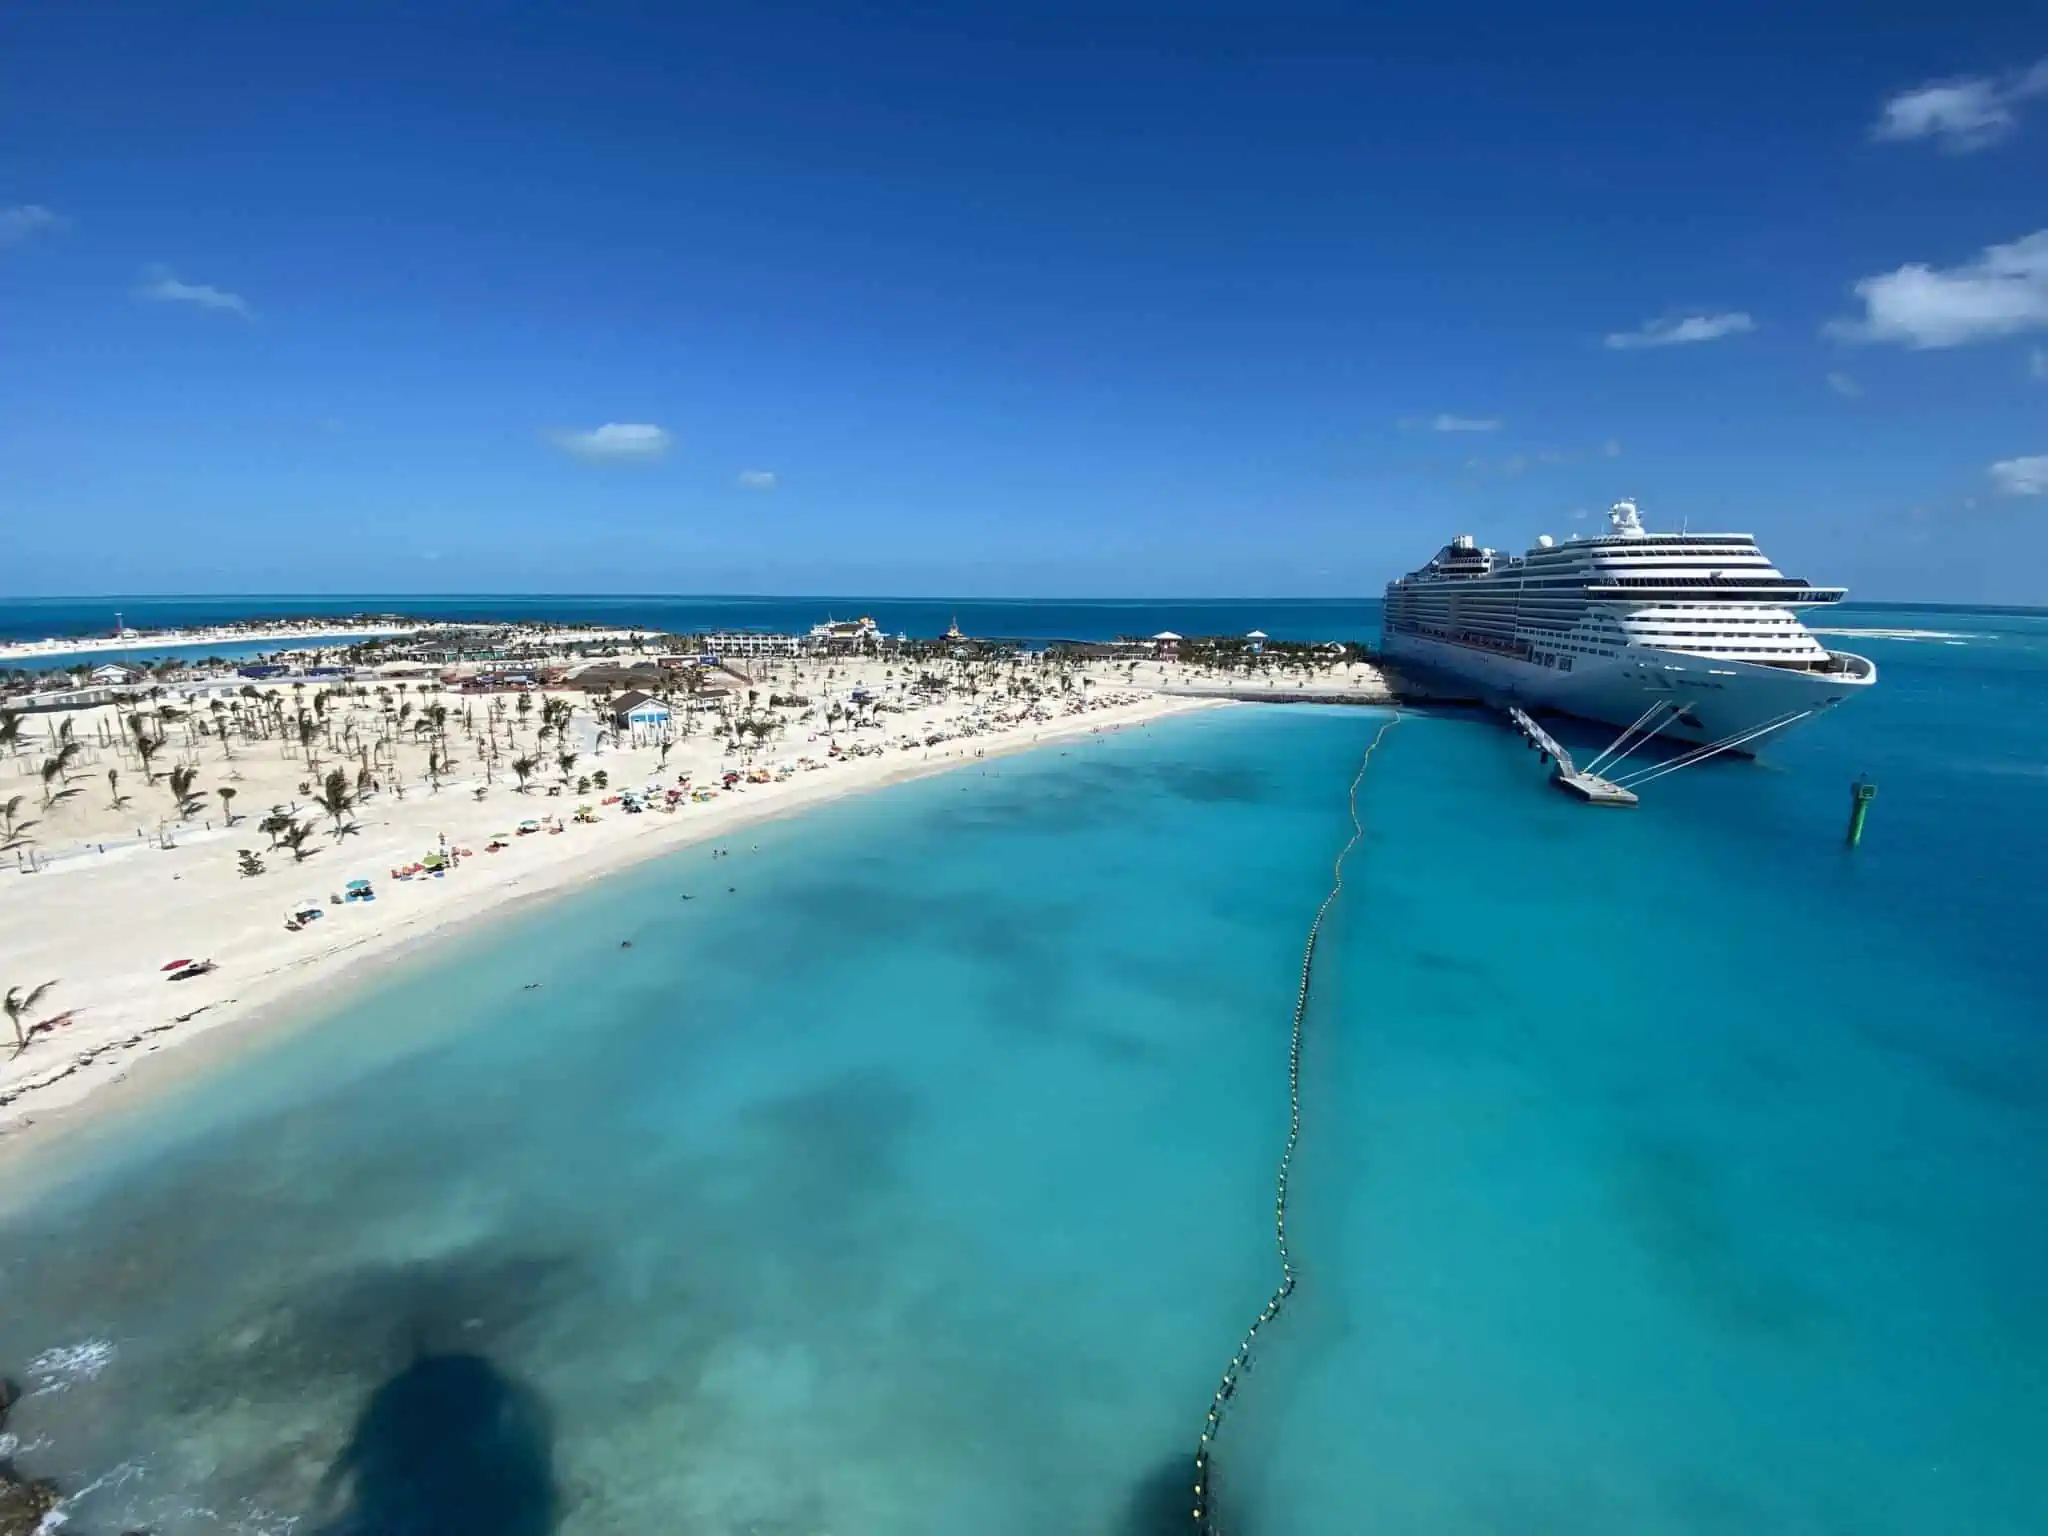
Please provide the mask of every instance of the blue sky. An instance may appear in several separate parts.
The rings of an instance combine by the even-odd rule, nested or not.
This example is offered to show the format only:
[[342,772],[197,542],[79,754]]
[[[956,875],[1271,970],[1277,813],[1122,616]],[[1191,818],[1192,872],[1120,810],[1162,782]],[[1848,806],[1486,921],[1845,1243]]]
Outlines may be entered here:
[[0,14],[0,592],[609,590],[1024,595],[1369,594],[1461,529],[1503,546],[1573,530],[1626,493],[1658,524],[1755,530],[1786,568],[1881,599],[2048,602],[2048,19],[2019,7],[1627,7],[1427,6],[1392,15],[1272,4],[493,8],[45,4]]

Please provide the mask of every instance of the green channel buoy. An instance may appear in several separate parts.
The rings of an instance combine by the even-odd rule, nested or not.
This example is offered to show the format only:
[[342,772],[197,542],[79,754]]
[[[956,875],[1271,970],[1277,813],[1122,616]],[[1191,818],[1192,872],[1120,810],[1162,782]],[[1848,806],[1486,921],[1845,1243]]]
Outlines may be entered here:
[[1846,845],[1852,848],[1859,846],[1862,838],[1869,807],[1877,792],[1877,786],[1865,777],[1860,776],[1852,785],[1852,804],[1846,835]]

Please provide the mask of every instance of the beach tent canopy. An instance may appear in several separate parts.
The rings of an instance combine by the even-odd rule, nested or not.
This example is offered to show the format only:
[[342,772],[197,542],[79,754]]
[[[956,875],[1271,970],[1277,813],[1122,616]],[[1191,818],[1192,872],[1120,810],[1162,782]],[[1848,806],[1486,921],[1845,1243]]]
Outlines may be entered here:
[[1264,631],[1255,630],[1247,633],[1245,638],[1251,640],[1264,640],[1269,638]]
[[1167,642],[1178,642],[1184,637],[1171,631],[1161,631],[1151,638],[1156,641]]

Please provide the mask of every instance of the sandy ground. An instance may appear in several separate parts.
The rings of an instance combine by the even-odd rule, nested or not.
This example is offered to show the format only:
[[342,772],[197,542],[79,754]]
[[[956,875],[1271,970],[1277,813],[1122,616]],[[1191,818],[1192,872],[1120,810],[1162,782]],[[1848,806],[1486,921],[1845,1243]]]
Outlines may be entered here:
[[119,636],[57,637],[28,641],[0,643],[0,666],[31,666],[46,657],[167,649],[196,649],[211,644],[244,645],[257,642],[275,643],[281,648],[295,641],[344,637],[348,642],[375,637],[401,636],[415,632],[409,628],[369,625],[352,625],[340,620],[321,623],[250,627],[240,626],[131,632]]
[[[470,696],[415,683],[401,721],[396,691],[330,694],[315,723],[312,770],[295,721],[315,690],[246,701],[243,727],[202,705],[187,719],[145,723],[166,738],[147,774],[110,710],[77,712],[72,737],[88,744],[50,785],[79,791],[46,807],[39,765],[47,760],[57,720],[34,716],[30,737],[0,764],[0,804],[23,795],[15,814],[43,865],[34,873],[0,873],[0,989],[53,986],[24,1022],[39,1027],[21,1052],[1,1020],[0,1158],[64,1125],[121,1112],[192,1040],[215,1040],[195,1061],[261,1037],[315,994],[330,1002],[343,975],[450,926],[599,879],[621,866],[838,796],[1078,734],[1130,727],[1205,702],[1158,693],[1182,668],[1076,668],[950,664],[945,694],[920,701],[900,664],[784,662],[754,665],[755,701],[738,681],[724,716],[703,708],[690,735],[598,740],[601,706],[578,694],[567,726],[543,734],[540,694],[521,715],[511,694]],[[745,766],[780,774],[673,810],[628,814],[606,794],[689,776],[695,789]],[[379,787],[343,816],[359,830],[336,838],[333,818],[308,802],[326,772],[368,765]],[[301,863],[257,828],[272,805],[292,807],[315,829]],[[391,877],[443,844],[473,851],[443,877]],[[178,822],[164,776],[175,763],[195,769],[191,819]],[[769,740],[734,744],[728,725],[743,716],[770,728]],[[162,968],[185,958],[217,962],[211,973],[173,982]],[[373,881],[375,901],[332,903],[352,879]],[[541,759],[521,794],[508,767],[515,756]],[[294,909],[312,903],[324,916],[298,932],[283,926]],[[238,848],[258,853],[265,873],[238,874]],[[429,749],[452,761],[431,789],[426,772]],[[520,821],[547,817],[564,829],[517,835]],[[220,788],[233,788],[234,826],[222,825]],[[801,694],[808,704],[769,708],[770,693]],[[439,731],[421,727],[435,704],[450,711]],[[610,791],[577,783],[601,768]],[[856,687],[884,705],[854,706]],[[502,851],[485,851],[499,832],[512,833]],[[576,807],[590,806],[596,822],[574,821]],[[860,719],[827,719],[835,703]],[[133,1075],[129,1090],[100,1091]]]

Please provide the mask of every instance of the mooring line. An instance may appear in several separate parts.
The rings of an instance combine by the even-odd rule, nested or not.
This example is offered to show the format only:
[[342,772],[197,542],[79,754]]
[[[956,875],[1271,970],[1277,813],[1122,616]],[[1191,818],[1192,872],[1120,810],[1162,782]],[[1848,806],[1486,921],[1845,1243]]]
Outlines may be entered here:
[[1252,1350],[1262,1327],[1277,1317],[1298,1283],[1288,1242],[1287,1221],[1290,1170],[1301,1132],[1301,1071],[1305,1016],[1310,997],[1313,964],[1321,927],[1342,891],[1345,862],[1364,835],[1357,805],[1358,789],[1377,749],[1401,716],[1397,712],[1382,725],[1364,751],[1346,797],[1353,831],[1334,860],[1331,886],[1318,909],[1307,933],[1290,1036],[1288,1079],[1290,1108],[1289,1125],[1277,1171],[1274,1228],[1281,1269],[1281,1282],[1251,1324],[1223,1373],[1212,1399],[1195,1459],[1193,1522],[1199,1536],[1221,1536],[1214,1518],[1212,1448],[1228,1404],[1234,1398],[1242,1372],[1250,1367]]

